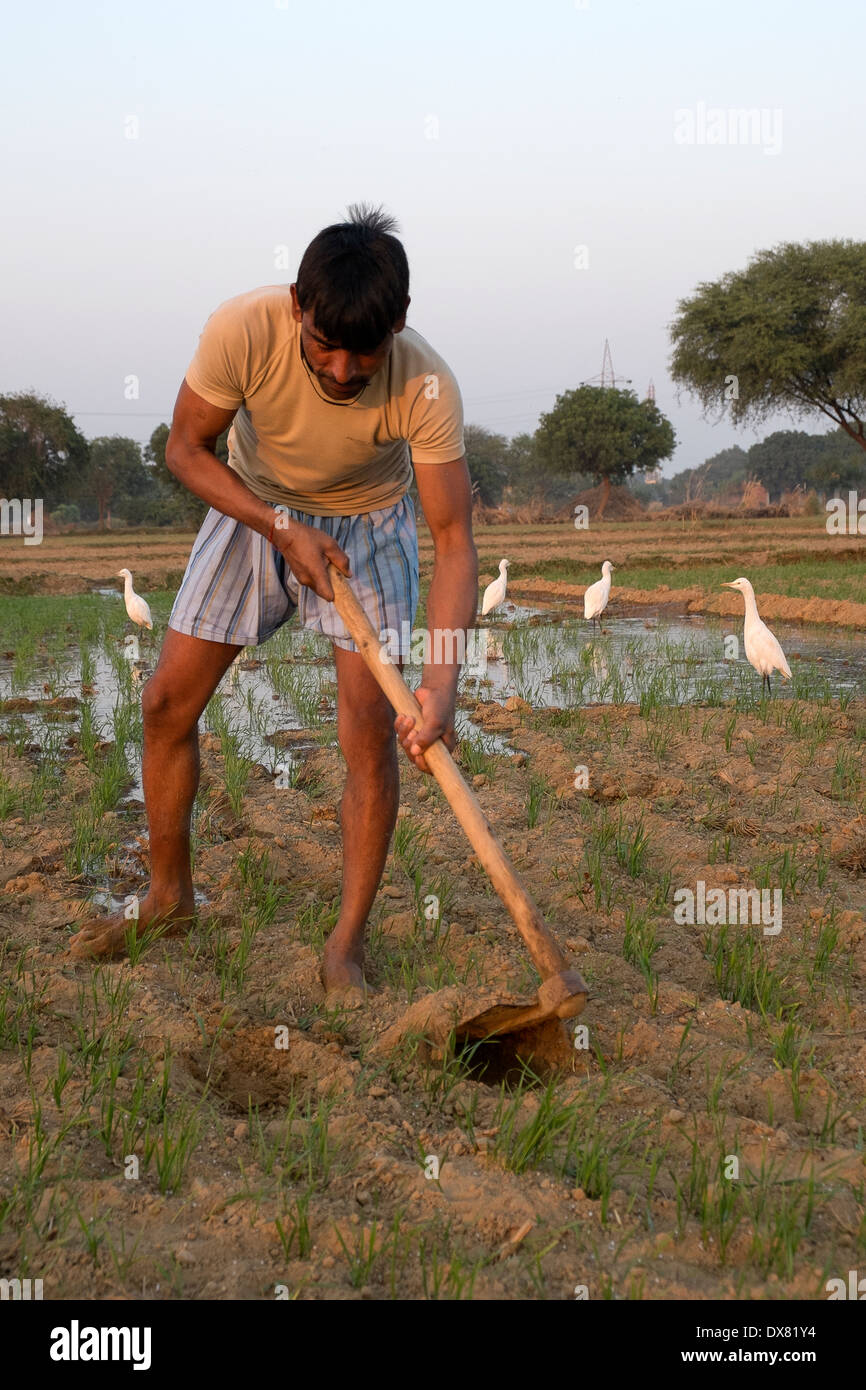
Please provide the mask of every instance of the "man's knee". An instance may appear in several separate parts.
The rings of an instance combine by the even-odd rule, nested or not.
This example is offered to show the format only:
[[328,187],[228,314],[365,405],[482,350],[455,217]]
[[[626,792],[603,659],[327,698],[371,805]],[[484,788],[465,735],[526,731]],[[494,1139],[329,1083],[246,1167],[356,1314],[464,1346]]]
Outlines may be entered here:
[[389,705],[384,708],[380,706],[374,711],[344,710],[338,722],[338,737],[340,746],[347,763],[371,762],[382,765],[396,759],[396,735],[394,727],[394,716]]
[[197,723],[197,716],[187,708],[187,703],[180,692],[156,672],[149,680],[143,688],[141,700],[143,721],[146,729],[151,731],[162,730],[182,736],[190,731]]

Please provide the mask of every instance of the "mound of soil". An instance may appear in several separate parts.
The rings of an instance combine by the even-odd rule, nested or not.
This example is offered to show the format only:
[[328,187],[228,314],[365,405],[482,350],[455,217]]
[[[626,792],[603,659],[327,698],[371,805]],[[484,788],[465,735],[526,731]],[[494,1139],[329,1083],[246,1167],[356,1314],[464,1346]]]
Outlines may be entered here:
[[582,505],[587,507],[590,520],[595,521],[602,519],[611,520],[623,520],[642,519],[646,514],[646,509],[626,487],[602,483],[593,488],[587,489],[576,495],[572,504],[571,515],[575,507]]

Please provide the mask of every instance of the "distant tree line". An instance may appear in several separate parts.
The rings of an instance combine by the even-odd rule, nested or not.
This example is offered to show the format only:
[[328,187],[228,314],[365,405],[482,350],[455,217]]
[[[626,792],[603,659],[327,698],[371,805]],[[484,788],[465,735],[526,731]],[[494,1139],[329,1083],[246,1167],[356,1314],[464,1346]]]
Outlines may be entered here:
[[765,487],[773,504],[798,487],[814,491],[823,497],[866,486],[866,453],[840,428],[821,435],[793,430],[775,432],[746,450],[736,445],[713,455],[698,466],[682,470],[671,478],[650,484],[636,477],[629,485],[642,502],[658,501],[665,505],[676,505],[696,501],[715,501],[741,493],[748,480],[755,479]]
[[[97,523],[102,530],[114,523],[152,526],[199,525],[208,506],[188,491],[165,466],[165,448],[170,426],[159,424],[144,447],[122,434],[86,440],[62,405],[33,393],[0,395],[0,497],[42,498],[45,510],[60,525],[76,522]],[[224,462],[228,459],[227,431],[217,440],[217,454]]]

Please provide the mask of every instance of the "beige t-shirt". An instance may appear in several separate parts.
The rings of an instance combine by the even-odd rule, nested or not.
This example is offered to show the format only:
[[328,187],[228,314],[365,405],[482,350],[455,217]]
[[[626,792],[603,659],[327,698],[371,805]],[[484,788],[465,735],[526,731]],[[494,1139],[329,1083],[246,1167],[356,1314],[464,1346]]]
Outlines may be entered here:
[[408,326],[395,336],[389,357],[358,395],[345,401],[329,400],[302,355],[300,327],[292,315],[289,285],[268,285],[224,301],[208,318],[185,378],[191,389],[213,405],[237,411],[228,438],[229,464],[258,497],[315,515],[354,515],[389,506],[405,495],[411,480],[411,463],[445,463],[462,457],[464,450],[462,398],[455,377],[446,363],[421,335]]

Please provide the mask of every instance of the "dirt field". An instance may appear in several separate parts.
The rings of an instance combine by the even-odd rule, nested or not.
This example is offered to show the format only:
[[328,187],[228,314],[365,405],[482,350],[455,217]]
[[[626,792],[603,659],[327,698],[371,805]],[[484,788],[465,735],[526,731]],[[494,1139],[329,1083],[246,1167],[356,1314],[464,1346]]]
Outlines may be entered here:
[[[478,526],[475,532],[484,579],[494,578],[502,555],[511,560],[510,583],[514,596],[550,595],[549,581],[566,583],[559,595],[577,598],[598,575],[604,558],[615,564],[614,598],[637,603],[676,603],[684,610],[739,615],[742,603],[736,595],[719,593],[720,580],[750,574],[768,616],[849,626],[866,626],[866,542],[862,537],[827,535],[824,517],[662,522],[653,517],[639,522],[596,523],[585,531],[560,523],[543,526]],[[117,571],[124,566],[133,571],[138,592],[179,586],[195,533],[122,531],[110,534],[47,536],[39,547],[25,547],[18,538],[0,538],[0,594],[79,593],[98,587],[117,587]],[[433,552],[429,532],[420,528],[422,573],[428,576]]]
[[[89,890],[101,880],[119,897],[142,893],[147,880],[145,815],[113,772],[116,745],[83,728],[80,705],[45,692],[58,735],[49,756],[7,712],[0,731],[0,1277],[43,1278],[46,1297],[604,1299],[826,1298],[825,1281],[864,1266],[866,1240],[866,706],[862,691],[841,701],[780,700],[716,706],[541,710],[462,697],[477,726],[504,739],[503,752],[463,751],[464,768],[522,877],[592,992],[560,1074],[522,1077],[496,1049],[456,1057],[410,1010],[432,990],[534,989],[536,980],[512,927],[434,784],[403,763],[399,828],[371,921],[369,978],[376,991],[364,1012],[326,1014],[317,972],[322,942],[335,918],[341,861],[337,814],[343,773],[330,722],[282,738],[309,750],[291,787],[254,765],[240,784],[231,739],[204,734],[195,879],[205,898],[193,933],[148,944],[133,960],[98,967],[70,960],[65,945]],[[479,536],[483,567],[491,574],[503,553],[531,580],[539,565],[622,559],[651,573],[665,535],[612,526],[596,539],[564,528]],[[111,573],[127,562],[144,593],[183,568],[191,537],[157,540],[132,558],[124,541],[46,542],[36,589],[64,593],[114,582]],[[737,536],[679,536],[677,562],[753,574],[803,547],[841,576],[855,568],[812,523],[774,546],[778,521]],[[677,920],[683,892],[716,889],[779,891],[782,919],[738,924]],[[0,578],[20,592],[15,564],[3,546]]]

